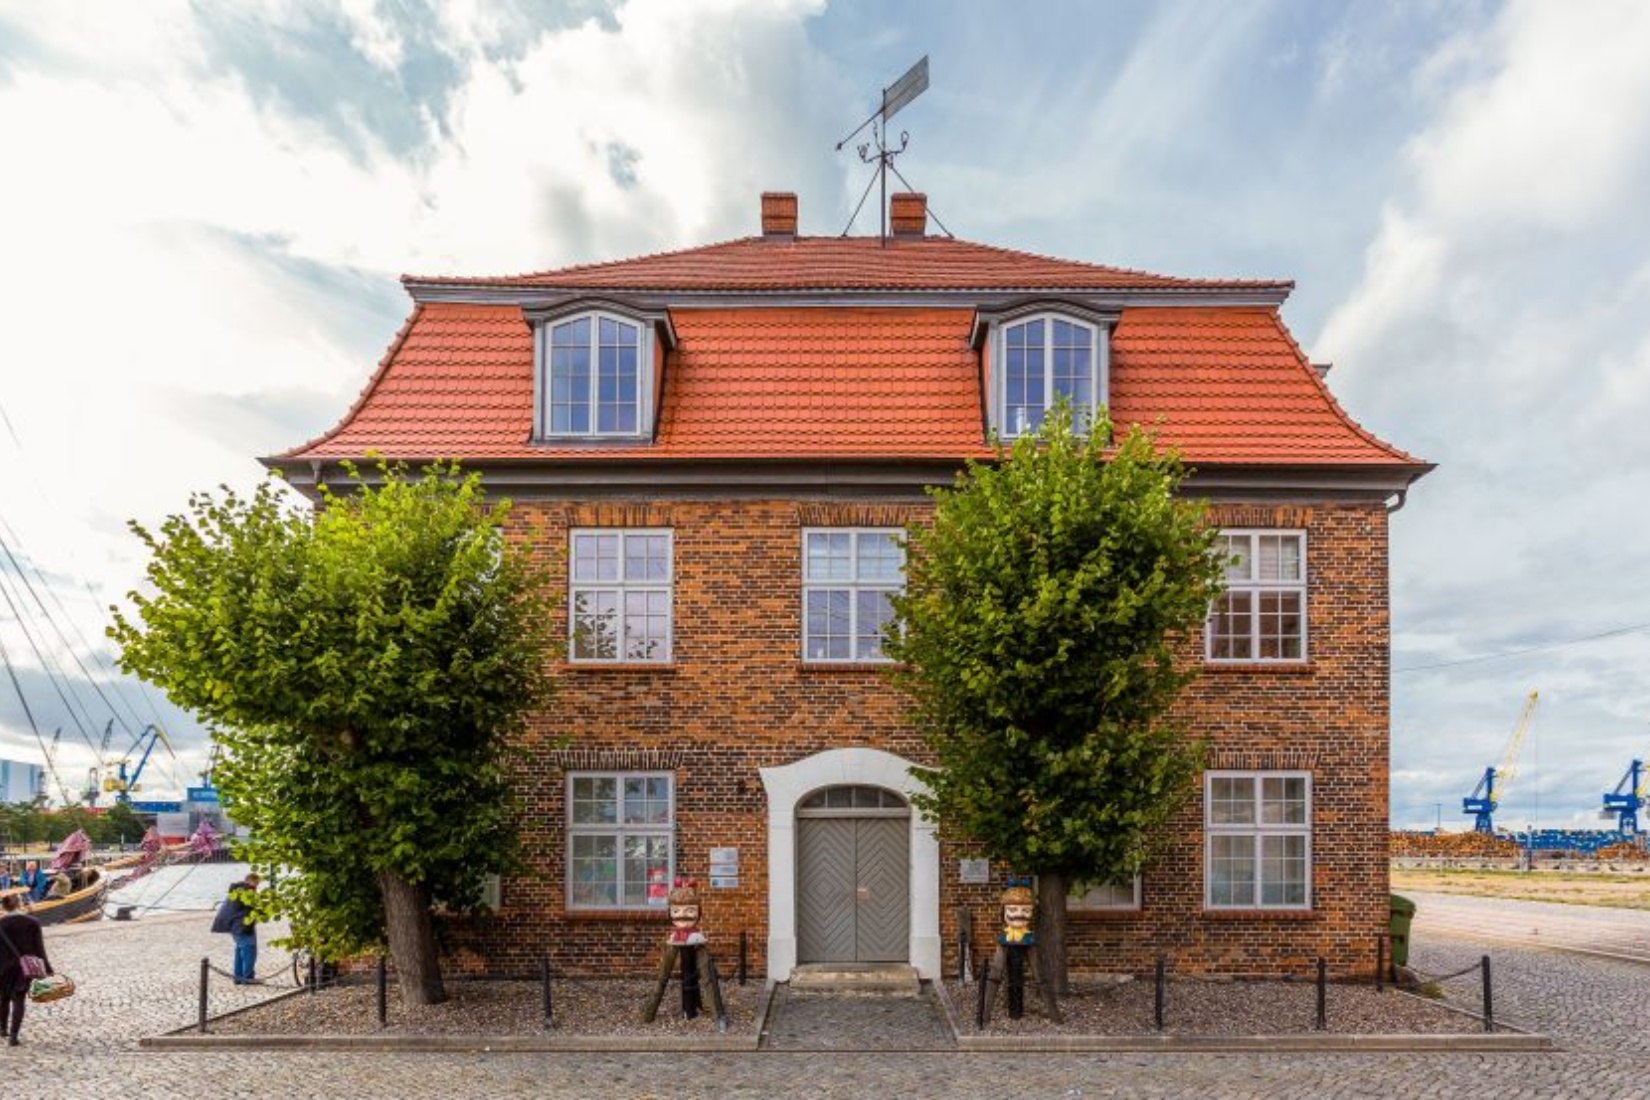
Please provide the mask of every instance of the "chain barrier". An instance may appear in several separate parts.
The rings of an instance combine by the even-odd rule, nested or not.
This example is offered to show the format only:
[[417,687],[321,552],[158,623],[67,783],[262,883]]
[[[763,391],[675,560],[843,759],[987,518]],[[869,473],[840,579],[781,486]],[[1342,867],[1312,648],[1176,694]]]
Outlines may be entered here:
[[[291,960],[288,959],[263,975],[254,975],[252,982],[258,984],[268,984],[269,980],[282,974],[290,972]],[[236,977],[231,971],[227,971],[208,961],[206,966],[211,972],[234,981]]]
[[1447,974],[1439,975],[1430,974],[1413,967],[1407,967],[1422,983],[1440,983],[1481,971],[1482,965],[1480,961],[1476,961],[1458,971]]

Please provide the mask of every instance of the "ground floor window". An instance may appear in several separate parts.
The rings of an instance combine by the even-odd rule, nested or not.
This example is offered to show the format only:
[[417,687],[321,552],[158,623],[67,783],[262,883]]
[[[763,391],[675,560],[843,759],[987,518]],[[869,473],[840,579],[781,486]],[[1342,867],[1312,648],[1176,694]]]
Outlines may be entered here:
[[1310,907],[1311,855],[1311,780],[1306,772],[1223,772],[1208,772],[1205,782],[1206,866],[1206,905],[1213,909],[1305,909]]
[[1141,908],[1142,888],[1141,877],[1137,875],[1130,880],[1122,882],[1090,883],[1078,882],[1073,884],[1068,894],[1067,907],[1069,912],[1097,912],[1137,910]]
[[674,871],[674,782],[671,773],[577,773],[568,776],[568,906],[573,909],[640,909],[665,907]]

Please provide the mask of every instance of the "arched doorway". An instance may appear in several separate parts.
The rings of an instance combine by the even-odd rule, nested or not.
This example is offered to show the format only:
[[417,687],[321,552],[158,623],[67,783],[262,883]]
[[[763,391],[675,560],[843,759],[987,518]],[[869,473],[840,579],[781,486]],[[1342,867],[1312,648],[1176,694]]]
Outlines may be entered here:
[[910,855],[910,807],[898,793],[873,786],[835,786],[814,791],[797,805],[797,844],[798,962],[803,963],[905,962],[909,959]]

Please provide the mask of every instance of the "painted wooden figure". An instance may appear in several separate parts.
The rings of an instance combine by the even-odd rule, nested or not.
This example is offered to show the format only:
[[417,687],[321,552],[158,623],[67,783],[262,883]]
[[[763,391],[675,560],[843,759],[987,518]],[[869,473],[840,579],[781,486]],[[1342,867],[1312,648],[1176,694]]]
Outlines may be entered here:
[[726,1032],[727,1016],[713,962],[704,933],[700,928],[701,908],[696,881],[679,877],[667,898],[671,929],[667,935],[655,984],[644,1012],[644,1022],[653,1022],[672,972],[680,959],[683,1017],[689,1019],[696,1018],[701,1010],[703,993],[707,990],[715,1013],[718,1031]]

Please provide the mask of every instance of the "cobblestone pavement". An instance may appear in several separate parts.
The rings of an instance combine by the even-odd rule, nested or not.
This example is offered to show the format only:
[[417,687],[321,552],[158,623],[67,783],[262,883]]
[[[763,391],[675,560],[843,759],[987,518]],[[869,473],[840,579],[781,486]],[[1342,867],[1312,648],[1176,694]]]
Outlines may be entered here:
[[[1379,1097],[1383,1100],[1484,1095],[1502,1099],[1560,1097],[1650,1097],[1644,1006],[1650,968],[1603,959],[1513,948],[1494,949],[1498,1017],[1554,1034],[1565,1049],[1552,1053],[1348,1055],[1344,1054],[1102,1055],[772,1051],[720,1054],[316,1054],[301,1052],[160,1053],[137,1050],[136,1037],[189,1023],[201,955],[227,961],[227,938],[208,934],[205,916],[47,930],[52,959],[81,983],[81,992],[66,1003],[31,1008],[21,1049],[0,1049],[0,1071],[17,1094],[50,1097],[348,1097],[557,1096],[716,1098],[720,1100],[796,1095],[815,1097],[1079,1098],[1100,1097]],[[1475,944],[1421,938],[1412,959],[1432,974],[1461,968],[1483,952]],[[215,1010],[268,994],[214,981]],[[1477,981],[1471,975],[1447,988],[1463,1005],[1477,1002]],[[263,969],[277,960],[266,950]]]
[[769,1015],[769,1029],[764,1048],[777,1051],[857,1050],[940,1051],[953,1049],[955,1044],[943,1011],[930,991],[922,997],[833,996],[810,993],[795,993],[783,986],[777,990]]
[[1430,934],[1480,942],[1507,942],[1622,954],[1650,961],[1650,912],[1646,911],[1507,899],[1500,899],[1416,892],[1406,895],[1418,904],[1414,928],[1418,937]]

